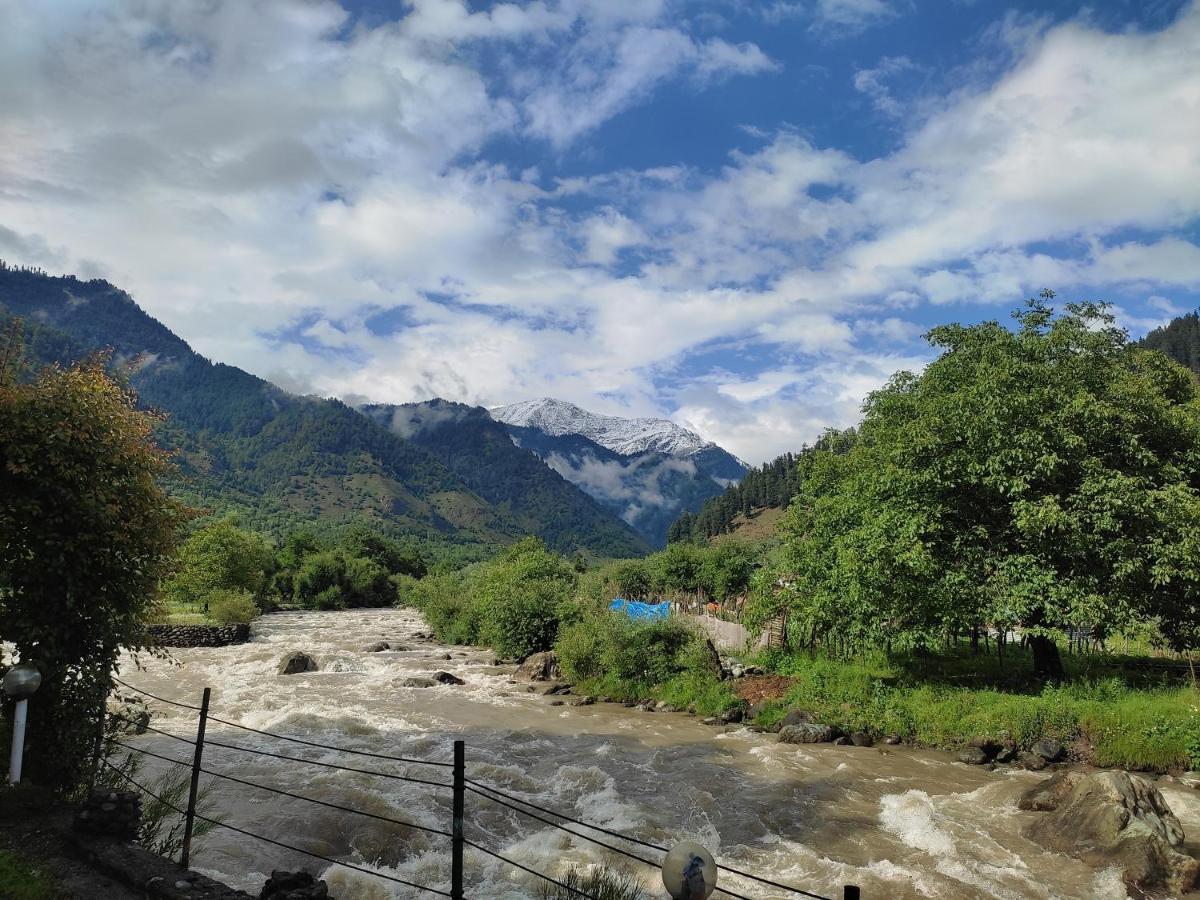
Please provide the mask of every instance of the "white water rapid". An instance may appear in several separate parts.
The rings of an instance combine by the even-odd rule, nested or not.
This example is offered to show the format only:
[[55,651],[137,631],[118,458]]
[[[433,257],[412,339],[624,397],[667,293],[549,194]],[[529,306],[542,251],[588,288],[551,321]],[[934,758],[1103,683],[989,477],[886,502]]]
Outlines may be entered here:
[[[399,609],[330,613],[280,613],[261,618],[248,645],[173,651],[170,659],[142,657],[142,671],[125,660],[122,680],[162,696],[198,705],[203,686],[212,687],[212,715],[256,728],[371,752],[448,761],[453,739],[465,739],[468,777],[549,808],[660,844],[696,839],[725,863],[829,897],[841,897],[842,884],[859,884],[864,898],[1125,898],[1119,876],[1043,850],[1020,836],[1033,815],[1016,810],[1019,793],[1043,776],[1014,770],[990,772],[952,762],[947,755],[899,748],[796,747],[747,730],[723,733],[683,714],[649,713],[613,705],[559,706],[510,682],[511,668],[493,668],[491,651],[447,647],[411,637],[426,628],[417,614]],[[212,783],[207,815],[253,832],[441,890],[449,888],[449,839],[207,778]],[[450,791],[208,746],[204,766],[292,792],[436,828],[450,828]],[[569,864],[618,864],[642,878],[652,897],[664,897],[658,873],[468,793],[466,806],[467,838],[542,872],[560,876]],[[197,841],[195,868],[255,894],[271,869],[306,867],[322,874],[339,900],[432,896],[337,866],[330,866],[219,828]],[[288,755],[448,782],[449,770],[371,760],[277,741],[209,722],[208,738]],[[467,896],[478,900],[538,897],[537,879],[473,850],[467,850]],[[1200,836],[1200,793],[1163,784],[1168,801],[1191,836]],[[195,713],[149,701],[156,727],[183,736],[194,736]],[[318,672],[281,677],[276,670],[281,656],[296,648],[318,659]],[[150,732],[133,743],[176,759],[189,759],[191,747]],[[721,884],[754,899],[796,896],[722,874]],[[463,686],[405,687],[404,679],[446,670],[466,680]],[[364,648],[377,640],[400,641],[411,650],[370,654]],[[139,778],[152,780],[166,765],[150,759]]]

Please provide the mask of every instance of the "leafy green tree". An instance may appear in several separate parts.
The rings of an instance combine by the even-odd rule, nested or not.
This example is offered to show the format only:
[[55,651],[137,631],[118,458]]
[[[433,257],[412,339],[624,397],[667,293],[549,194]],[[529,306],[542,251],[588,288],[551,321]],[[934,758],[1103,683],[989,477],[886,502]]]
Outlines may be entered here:
[[504,657],[523,657],[531,653],[551,649],[556,638],[561,618],[567,610],[579,574],[566,559],[548,550],[540,539],[530,537],[522,540],[502,553],[482,570],[482,576],[473,580],[481,611],[480,638]]
[[701,552],[697,581],[701,590],[714,600],[723,601],[743,594],[748,588],[757,560],[757,550],[745,543],[727,542]]
[[670,544],[662,551],[649,558],[647,562],[653,591],[660,593],[693,593],[697,589],[702,551],[700,547],[685,543]]
[[1077,302],[1056,318],[1047,292],[1018,314],[1015,331],[994,322],[936,327],[926,337],[943,352],[919,377],[905,372],[868,398],[859,436],[848,453],[818,452],[803,459],[801,492],[785,518],[786,560],[767,582],[787,594],[791,627],[812,642],[827,634],[853,642],[922,644],[987,623],[1021,627],[1030,638],[1037,673],[1056,677],[1062,670],[1054,638],[1061,628],[1087,625],[1106,633],[1152,617],[1178,647],[1191,642],[1200,614],[1200,405],[1195,377],[1160,354],[1130,345],[1104,305]]
[[337,551],[321,551],[304,556],[295,577],[295,598],[301,605],[312,607],[317,606],[317,598],[325,592],[335,590],[340,597],[345,570],[345,560]]
[[163,586],[164,597],[171,601],[199,606],[208,602],[211,594],[227,591],[247,592],[262,606],[275,560],[272,548],[262,536],[242,529],[228,519],[198,528],[180,547],[176,570]]
[[221,624],[249,623],[259,615],[260,611],[251,592],[235,589],[219,589],[209,593],[206,598],[209,614],[213,620]]
[[369,559],[383,567],[388,575],[406,575],[418,578],[424,577],[428,570],[428,565],[417,548],[390,540],[362,526],[357,526],[348,531],[340,545],[348,557],[359,557]]
[[376,607],[393,605],[396,598],[396,589],[383,565],[370,558],[350,556],[344,559],[343,589],[346,607]]
[[67,369],[51,367],[27,382],[17,377],[20,366],[12,339],[0,365],[0,633],[22,660],[35,662],[43,676],[42,686],[30,707],[28,777],[35,782],[66,790],[81,784],[85,774],[119,652],[145,646],[143,620],[155,601],[156,589],[171,560],[181,513],[159,485],[170,465],[152,437],[156,418],[137,409],[135,394],[105,374],[105,359],[98,357]]
[[651,578],[645,562],[641,560],[624,560],[612,565],[611,576],[617,593],[620,597],[636,600],[642,600],[651,593]]

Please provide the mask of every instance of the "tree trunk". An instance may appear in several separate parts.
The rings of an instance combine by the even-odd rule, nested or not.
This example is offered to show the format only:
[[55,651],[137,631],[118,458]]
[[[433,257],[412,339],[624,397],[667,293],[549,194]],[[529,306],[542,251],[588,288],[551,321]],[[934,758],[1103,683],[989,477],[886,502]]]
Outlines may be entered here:
[[1041,635],[1029,636],[1029,644],[1033,653],[1034,672],[1036,676],[1049,680],[1062,680],[1064,673],[1061,658],[1056,644],[1052,639]]

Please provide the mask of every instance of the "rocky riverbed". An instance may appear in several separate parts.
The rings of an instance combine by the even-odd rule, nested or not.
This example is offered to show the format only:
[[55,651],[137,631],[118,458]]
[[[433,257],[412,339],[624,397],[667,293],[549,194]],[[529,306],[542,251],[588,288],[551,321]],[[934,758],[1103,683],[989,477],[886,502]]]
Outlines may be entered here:
[[[203,687],[211,686],[213,715],[262,730],[378,753],[446,761],[453,739],[466,740],[468,776],[535,803],[661,844],[695,839],[732,865],[827,896],[839,896],[844,883],[859,884],[865,897],[1123,898],[1129,895],[1118,867],[1049,850],[1026,834],[1043,813],[1017,805],[1046,775],[1003,764],[991,770],[959,762],[950,754],[896,747],[792,743],[736,725],[714,727],[684,714],[589,702],[515,682],[513,666],[497,666],[488,650],[446,647],[432,640],[418,614],[403,609],[330,613],[281,613],[263,618],[246,645],[175,650],[171,659],[145,659],[142,672],[127,665],[123,679],[155,694],[197,704]],[[209,815],[235,825],[346,862],[445,890],[450,872],[447,841],[438,836],[214,780]],[[433,828],[449,827],[449,791],[211,747],[205,767],[292,792]],[[468,838],[539,871],[558,875],[571,864],[615,863],[642,877],[654,897],[662,895],[656,872],[470,794],[466,815]],[[204,838],[195,864],[229,884],[253,888],[274,868],[316,867],[342,899],[422,896],[411,889],[338,866],[332,867],[219,828]],[[297,757],[436,779],[444,770],[376,760],[372,763],[210,723],[210,739]],[[473,850],[466,859],[470,897],[521,898],[538,896],[535,878]],[[1196,856],[1200,834],[1200,792],[1174,779],[1156,781],[1186,836],[1181,850]],[[195,712],[150,701],[155,727],[182,736],[194,733]],[[152,732],[132,739],[147,749],[183,760],[189,747]],[[721,883],[748,896],[766,898],[794,896],[732,878]],[[295,650],[315,664],[282,662]],[[146,775],[161,773],[164,765],[152,760]]]

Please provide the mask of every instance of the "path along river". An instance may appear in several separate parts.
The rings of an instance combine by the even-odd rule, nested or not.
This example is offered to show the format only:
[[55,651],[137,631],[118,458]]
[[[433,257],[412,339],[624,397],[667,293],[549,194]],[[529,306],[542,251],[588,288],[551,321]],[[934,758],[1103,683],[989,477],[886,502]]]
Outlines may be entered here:
[[[1034,814],[1017,811],[1016,798],[1042,775],[1013,770],[991,772],[953,762],[948,755],[897,748],[797,747],[745,730],[723,733],[683,714],[641,712],[614,705],[559,706],[510,682],[511,667],[493,667],[491,651],[455,648],[412,638],[426,626],[411,610],[376,610],[332,613],[280,613],[261,618],[248,645],[173,651],[171,659],[143,658],[140,672],[126,660],[122,679],[160,696],[198,704],[204,685],[212,687],[212,714],[254,728],[377,753],[446,761],[454,739],[465,740],[468,777],[557,811],[662,845],[693,838],[735,867],[835,898],[846,883],[860,884],[863,898],[1125,898],[1117,871],[1095,871],[1066,856],[1045,852],[1020,835]],[[449,888],[448,839],[213,779],[208,815],[247,830],[443,891]],[[451,820],[450,791],[208,746],[205,768],[388,817],[446,830]],[[569,864],[618,863],[643,879],[653,898],[664,896],[657,872],[468,793],[466,837],[539,871],[560,876]],[[195,867],[232,885],[256,891],[271,868],[314,867],[314,860],[218,828],[199,841]],[[210,722],[208,738],[299,757],[448,781],[449,770],[372,760],[277,741]],[[467,850],[467,896],[474,898],[537,898],[537,879],[473,850]],[[315,863],[340,900],[431,896],[348,869]],[[1193,853],[1200,834],[1200,792],[1164,784],[1163,791],[1187,831]],[[195,713],[150,701],[156,727],[183,736],[195,735]],[[320,672],[278,676],[278,660],[294,648],[316,656]],[[191,747],[150,732],[135,745],[179,759],[189,758]],[[753,899],[797,896],[722,874],[721,884]],[[405,687],[405,678],[449,670],[466,681],[463,686]],[[410,650],[369,653],[364,648],[378,640],[399,641]],[[141,776],[152,778],[166,766],[151,759]]]

